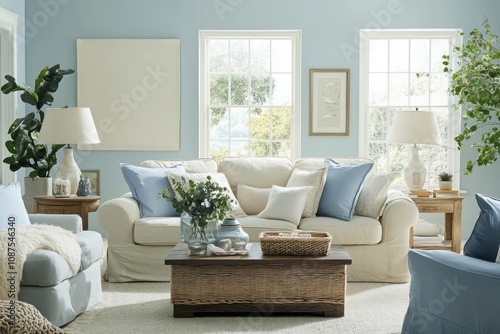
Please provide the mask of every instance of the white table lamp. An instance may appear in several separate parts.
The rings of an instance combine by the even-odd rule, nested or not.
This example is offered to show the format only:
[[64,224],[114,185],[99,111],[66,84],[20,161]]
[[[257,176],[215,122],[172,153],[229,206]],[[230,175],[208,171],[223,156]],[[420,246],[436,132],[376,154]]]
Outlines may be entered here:
[[100,142],[91,112],[89,108],[49,108],[46,111],[37,143],[42,144],[64,144],[68,145],[64,149],[64,157],[59,168],[57,173],[64,173],[69,175],[71,191],[72,195],[76,194],[80,178],[81,172],[73,157],[73,150],[70,145],[73,144],[96,144]]
[[414,111],[397,111],[388,137],[388,142],[394,143],[413,144],[413,147],[410,148],[410,160],[408,164],[404,169],[403,174],[405,181],[410,190],[417,190],[422,189],[426,181],[426,169],[420,160],[417,144],[440,145],[440,133],[435,113],[430,111],[419,111],[418,108]]

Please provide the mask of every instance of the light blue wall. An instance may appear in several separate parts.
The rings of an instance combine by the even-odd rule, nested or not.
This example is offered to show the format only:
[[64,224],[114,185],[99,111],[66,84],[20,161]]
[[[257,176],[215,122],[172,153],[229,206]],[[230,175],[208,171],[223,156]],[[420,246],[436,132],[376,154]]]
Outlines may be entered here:
[[[302,29],[302,156],[356,156],[358,151],[358,121],[359,65],[356,49],[359,28],[460,28],[467,32],[481,24],[485,16],[489,18],[494,32],[500,33],[500,3],[496,0],[471,1],[467,0],[416,1],[408,0],[395,1],[381,0],[316,0],[312,1],[286,0],[46,0],[26,1],[26,12],[27,32],[33,35],[26,47],[26,70],[30,82],[43,66],[60,63],[63,68],[76,68],[76,38],[179,38],[181,42],[181,150],[177,152],[77,152],[81,169],[100,169],[103,202],[126,192],[127,188],[118,169],[118,162],[139,163],[146,159],[185,159],[197,157],[198,127],[197,117],[198,107],[198,31],[204,29]],[[308,106],[309,68],[349,68],[351,72],[351,96],[350,133],[349,137],[308,137]],[[500,197],[500,167],[479,168],[472,176],[463,177],[462,187],[470,193],[465,198],[463,218],[463,236],[468,237],[478,212],[472,193],[481,192]],[[76,105],[76,75],[64,79],[55,97],[56,105]],[[94,214],[90,214],[90,228],[101,231]],[[341,51],[340,45],[353,47],[354,53],[347,55]],[[472,156],[467,153],[462,155],[464,161]],[[51,7],[41,7],[42,3],[52,3]],[[48,19],[43,22],[43,11]]]

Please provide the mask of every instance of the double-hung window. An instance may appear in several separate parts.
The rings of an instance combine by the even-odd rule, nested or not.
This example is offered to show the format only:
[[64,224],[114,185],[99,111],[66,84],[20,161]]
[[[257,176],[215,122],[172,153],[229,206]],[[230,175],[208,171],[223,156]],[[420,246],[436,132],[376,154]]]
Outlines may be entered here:
[[[461,42],[460,30],[361,30],[360,67],[360,126],[359,151],[361,156],[369,157],[376,162],[378,170],[385,171],[402,172],[409,160],[409,145],[388,143],[387,138],[395,112],[399,110],[430,110],[436,113],[441,135],[441,145],[418,145],[420,149],[420,158],[427,169],[427,179],[424,187],[435,188],[437,183],[437,173],[447,171],[454,173],[454,186],[458,188],[460,172],[459,155],[454,138],[460,131],[460,112],[453,108],[454,98],[449,95],[449,74],[444,72],[443,55],[452,55],[454,45],[459,46]],[[398,184],[404,186],[404,181],[400,177]]]
[[199,157],[210,157],[218,160],[227,156],[285,156],[294,159],[300,155],[300,31],[200,31],[200,104],[199,117],[200,123],[199,146]]

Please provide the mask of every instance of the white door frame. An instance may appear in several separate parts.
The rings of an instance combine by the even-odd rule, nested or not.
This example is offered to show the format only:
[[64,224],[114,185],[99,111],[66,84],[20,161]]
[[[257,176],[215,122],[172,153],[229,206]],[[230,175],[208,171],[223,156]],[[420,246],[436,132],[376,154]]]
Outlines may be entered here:
[[[4,76],[9,74],[17,78],[16,66],[17,48],[17,27],[18,15],[4,9],[0,7],[0,74],[2,86],[5,83]],[[0,92],[0,110],[3,110],[0,114],[0,123],[2,127],[0,134],[0,142],[1,146],[0,153],[1,160],[10,155],[6,148],[4,143],[9,139],[8,128],[15,118],[17,104],[15,94],[4,95]],[[16,181],[16,173],[10,171],[7,165],[0,161],[0,184],[5,184]]]

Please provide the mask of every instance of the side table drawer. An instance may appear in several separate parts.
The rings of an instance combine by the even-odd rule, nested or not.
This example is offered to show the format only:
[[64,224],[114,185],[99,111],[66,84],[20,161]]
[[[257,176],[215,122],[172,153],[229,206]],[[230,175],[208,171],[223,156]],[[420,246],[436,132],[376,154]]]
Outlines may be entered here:
[[44,205],[42,204],[37,206],[37,213],[52,214],[75,214],[79,215],[80,213],[80,206],[76,205],[70,206],[64,206]]
[[452,203],[427,203],[423,204],[417,204],[417,207],[420,213],[452,213],[454,210],[454,204]]

